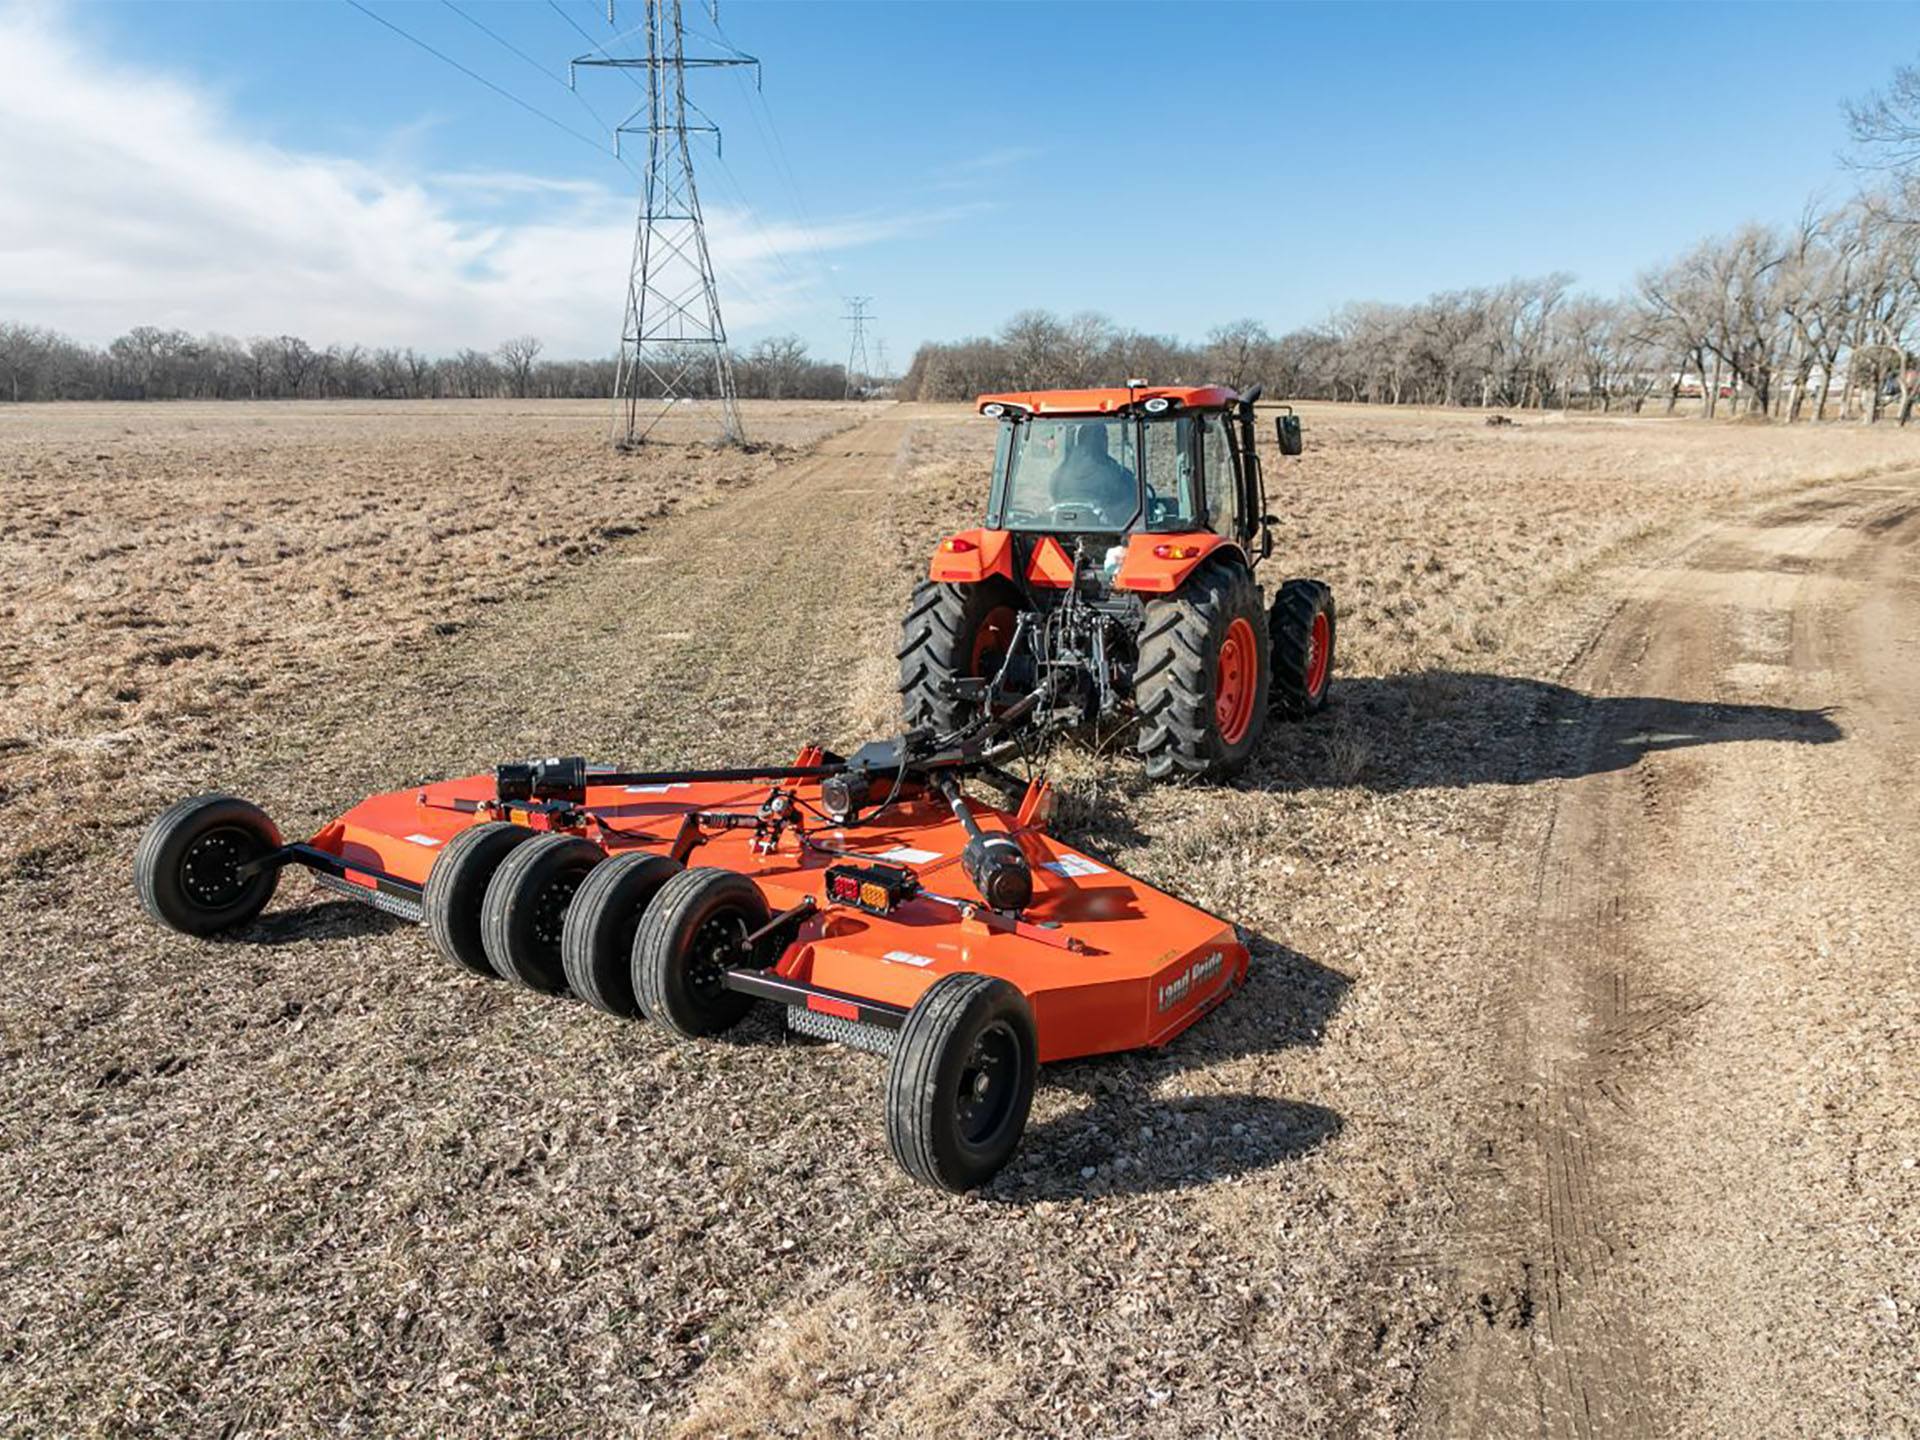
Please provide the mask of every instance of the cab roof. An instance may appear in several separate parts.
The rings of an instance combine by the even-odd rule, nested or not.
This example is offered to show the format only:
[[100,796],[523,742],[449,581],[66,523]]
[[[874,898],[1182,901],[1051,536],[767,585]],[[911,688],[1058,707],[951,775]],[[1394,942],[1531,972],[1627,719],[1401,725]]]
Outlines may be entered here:
[[1166,398],[1179,408],[1209,410],[1226,408],[1238,402],[1238,392],[1224,386],[1155,386],[1011,392],[978,396],[977,408],[984,412],[991,404],[1035,414],[1058,415],[1091,415],[1117,412],[1149,399]]

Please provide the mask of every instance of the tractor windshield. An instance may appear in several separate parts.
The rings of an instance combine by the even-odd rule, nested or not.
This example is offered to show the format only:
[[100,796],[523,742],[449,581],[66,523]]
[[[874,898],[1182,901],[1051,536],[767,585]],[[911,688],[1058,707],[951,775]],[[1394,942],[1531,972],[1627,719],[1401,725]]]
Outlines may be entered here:
[[1140,510],[1136,421],[1126,417],[1039,418],[1009,423],[1003,436],[999,520],[1004,528],[1124,531]]
[[1013,419],[1003,423],[990,522],[1008,529],[1132,531],[1145,509],[1143,529],[1180,531],[1194,528],[1199,510],[1193,423],[1187,415],[1139,420],[1131,416]]

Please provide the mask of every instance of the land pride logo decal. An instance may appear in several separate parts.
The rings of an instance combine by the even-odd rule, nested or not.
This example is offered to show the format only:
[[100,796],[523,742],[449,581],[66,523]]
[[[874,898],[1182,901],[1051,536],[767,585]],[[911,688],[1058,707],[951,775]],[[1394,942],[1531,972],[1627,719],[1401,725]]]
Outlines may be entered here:
[[1196,991],[1203,988],[1220,975],[1224,967],[1223,952],[1214,951],[1202,960],[1196,962],[1180,975],[1158,987],[1158,1011],[1163,1013],[1184,1001]]

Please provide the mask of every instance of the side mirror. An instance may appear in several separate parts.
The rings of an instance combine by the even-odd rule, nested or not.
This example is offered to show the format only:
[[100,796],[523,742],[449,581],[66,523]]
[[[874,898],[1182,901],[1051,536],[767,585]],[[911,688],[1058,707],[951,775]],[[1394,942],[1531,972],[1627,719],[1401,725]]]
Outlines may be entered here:
[[1276,417],[1276,432],[1279,451],[1284,456],[1300,456],[1303,451],[1303,436],[1300,419],[1288,406],[1284,412]]

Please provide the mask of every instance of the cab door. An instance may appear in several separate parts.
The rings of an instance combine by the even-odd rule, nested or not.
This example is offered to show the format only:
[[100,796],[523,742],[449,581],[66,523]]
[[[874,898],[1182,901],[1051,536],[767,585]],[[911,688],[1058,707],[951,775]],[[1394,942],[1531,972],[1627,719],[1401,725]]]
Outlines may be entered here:
[[1205,493],[1207,502],[1209,528],[1228,539],[1240,542],[1244,534],[1241,510],[1241,491],[1225,414],[1217,411],[1206,413],[1202,418],[1202,443]]

